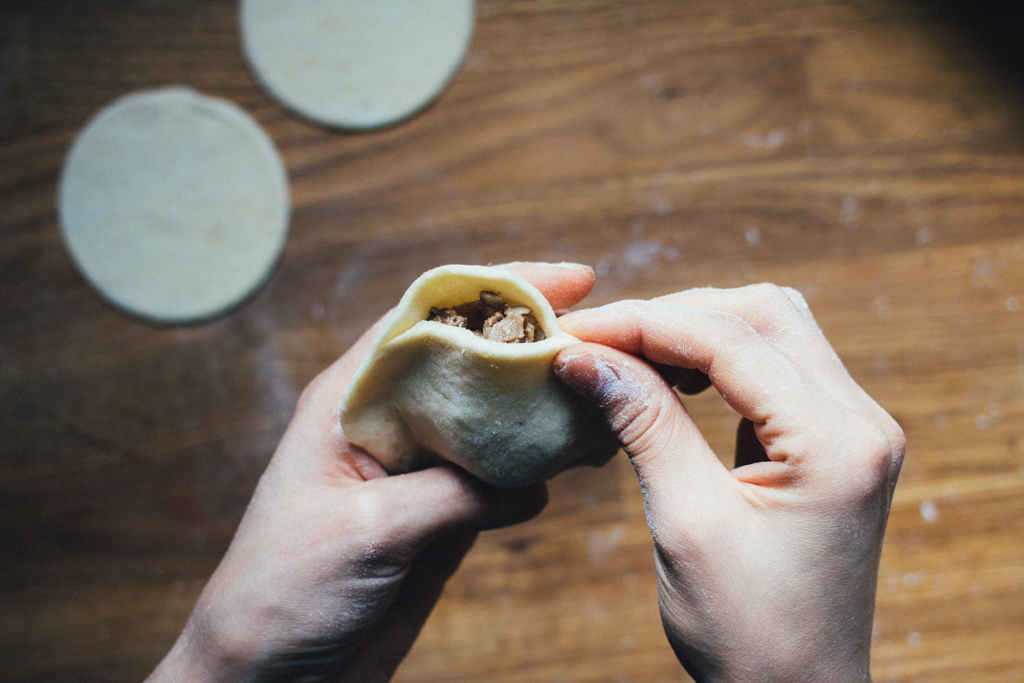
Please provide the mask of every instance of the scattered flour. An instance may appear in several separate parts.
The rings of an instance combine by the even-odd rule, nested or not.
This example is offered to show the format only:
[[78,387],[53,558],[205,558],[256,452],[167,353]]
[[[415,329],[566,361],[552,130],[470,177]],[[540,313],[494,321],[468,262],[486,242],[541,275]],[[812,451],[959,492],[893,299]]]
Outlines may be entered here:
[[935,504],[930,500],[926,500],[920,504],[920,514],[922,519],[927,523],[932,524],[938,520],[939,514]]

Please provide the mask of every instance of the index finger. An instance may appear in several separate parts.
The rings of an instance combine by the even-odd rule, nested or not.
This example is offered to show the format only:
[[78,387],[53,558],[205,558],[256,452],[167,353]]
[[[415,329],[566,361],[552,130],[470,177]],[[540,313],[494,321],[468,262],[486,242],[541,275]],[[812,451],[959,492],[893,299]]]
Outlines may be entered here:
[[667,301],[626,301],[568,315],[559,320],[563,329],[581,340],[611,347],[658,363],[699,370],[705,373],[730,406],[753,423],[770,459],[795,464],[806,455],[821,450],[821,443],[806,443],[810,439],[818,441],[839,436],[830,433],[840,428],[835,411],[850,412],[815,381],[764,339],[743,318],[731,313],[693,308]]
[[590,293],[594,286],[595,276],[593,269],[587,265],[572,263],[512,262],[496,266],[516,273],[528,281],[542,293],[554,309],[564,309],[579,303]]

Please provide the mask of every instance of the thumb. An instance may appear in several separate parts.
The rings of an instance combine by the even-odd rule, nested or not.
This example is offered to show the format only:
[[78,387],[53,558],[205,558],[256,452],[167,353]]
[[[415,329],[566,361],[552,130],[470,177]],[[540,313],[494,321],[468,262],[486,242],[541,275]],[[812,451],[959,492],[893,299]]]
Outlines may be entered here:
[[513,525],[527,520],[537,515],[547,503],[547,489],[543,482],[521,489],[502,489],[488,484],[453,466],[440,466],[425,470],[371,480],[367,484],[374,488],[383,487],[378,501],[385,501],[377,510],[377,523],[392,547],[401,554],[411,557],[438,536],[454,532],[475,531]]
[[660,499],[669,498],[673,507],[700,505],[728,475],[688,413],[677,395],[656,370],[634,356],[596,344],[583,343],[566,347],[555,357],[554,368],[557,376],[593,410],[601,415],[622,444],[638,473],[650,513],[662,508]]

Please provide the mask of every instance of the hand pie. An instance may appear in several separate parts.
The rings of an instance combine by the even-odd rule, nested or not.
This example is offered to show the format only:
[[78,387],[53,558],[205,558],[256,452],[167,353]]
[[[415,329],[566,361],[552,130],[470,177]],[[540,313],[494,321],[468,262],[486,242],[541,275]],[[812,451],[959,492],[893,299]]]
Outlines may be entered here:
[[501,268],[453,265],[430,270],[412,284],[353,380],[343,400],[339,417],[347,440],[368,450],[390,473],[399,473],[451,461],[492,485],[517,488],[548,478],[573,465],[602,465],[620,447],[608,428],[581,406],[574,395],[555,376],[551,364],[558,351],[578,340],[559,330],[553,310],[541,293],[523,278]]

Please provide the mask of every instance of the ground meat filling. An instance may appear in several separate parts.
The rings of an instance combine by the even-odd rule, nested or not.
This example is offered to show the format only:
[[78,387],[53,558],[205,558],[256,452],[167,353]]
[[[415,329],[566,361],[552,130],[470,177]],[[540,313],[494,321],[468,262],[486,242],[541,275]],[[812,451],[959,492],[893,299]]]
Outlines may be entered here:
[[547,337],[528,307],[510,305],[499,295],[493,292],[481,291],[479,300],[458,305],[453,308],[431,308],[428,320],[456,327],[467,328],[475,334],[489,340],[504,343],[528,343],[541,341]]

